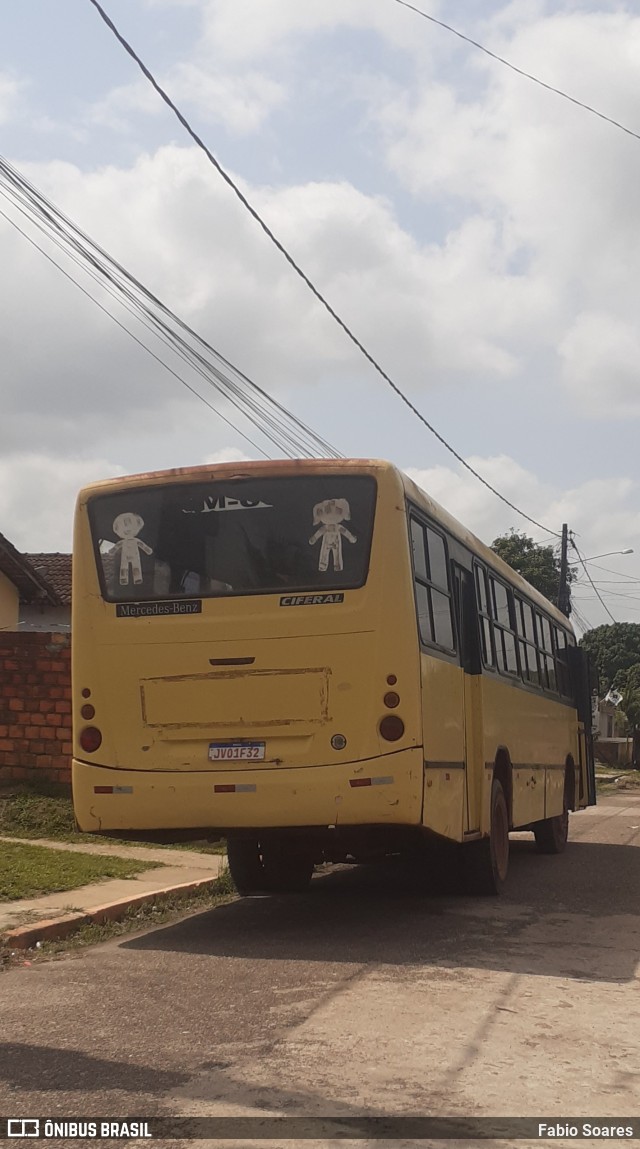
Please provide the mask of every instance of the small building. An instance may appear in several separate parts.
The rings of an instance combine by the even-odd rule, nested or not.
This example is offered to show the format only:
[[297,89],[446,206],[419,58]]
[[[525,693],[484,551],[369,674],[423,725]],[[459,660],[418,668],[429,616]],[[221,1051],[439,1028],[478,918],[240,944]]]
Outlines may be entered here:
[[[71,598],[70,555],[40,555],[28,556],[20,553],[4,535],[0,534],[0,630],[8,631],[27,630],[58,631],[70,629]],[[46,564],[47,559],[66,560],[55,564]]]
[[632,763],[633,749],[633,738],[627,731],[626,717],[620,712],[620,708],[610,701],[603,699],[598,703],[597,727],[594,731],[594,751],[596,759],[612,766],[628,766]]

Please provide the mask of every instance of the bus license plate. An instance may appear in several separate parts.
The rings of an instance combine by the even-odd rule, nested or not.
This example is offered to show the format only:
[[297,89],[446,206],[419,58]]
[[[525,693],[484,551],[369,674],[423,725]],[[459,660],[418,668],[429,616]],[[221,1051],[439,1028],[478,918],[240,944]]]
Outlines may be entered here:
[[219,743],[209,743],[209,760],[215,761],[228,760],[264,760],[266,742],[251,742]]

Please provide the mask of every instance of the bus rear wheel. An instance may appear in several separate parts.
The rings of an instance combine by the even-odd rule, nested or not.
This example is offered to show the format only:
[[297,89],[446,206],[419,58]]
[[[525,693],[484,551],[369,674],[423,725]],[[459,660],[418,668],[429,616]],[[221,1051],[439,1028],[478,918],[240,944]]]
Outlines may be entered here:
[[563,814],[536,823],[532,826],[538,852],[544,854],[558,854],[564,851],[568,839],[569,811],[565,795]]
[[308,888],[313,871],[313,858],[291,842],[271,838],[261,842],[258,838],[230,837],[227,843],[227,856],[230,873],[239,894],[302,892]]
[[479,895],[496,895],[501,892],[507,877],[509,857],[509,819],[507,803],[503,787],[499,779],[494,778],[492,783],[491,800],[490,832],[488,837],[475,842],[465,844],[462,848],[464,879],[464,885],[467,892]]

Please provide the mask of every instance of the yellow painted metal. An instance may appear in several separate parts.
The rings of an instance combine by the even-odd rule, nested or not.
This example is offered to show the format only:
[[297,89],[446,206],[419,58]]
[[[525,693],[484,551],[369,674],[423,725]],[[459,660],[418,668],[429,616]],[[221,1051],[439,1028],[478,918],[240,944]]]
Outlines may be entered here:
[[[109,829],[128,830],[181,829],[201,827],[233,828],[271,826],[411,825],[420,825],[422,803],[423,767],[420,747],[355,763],[334,764],[320,769],[299,768],[262,771],[254,769],[196,772],[163,772],[109,769],[74,759],[72,769],[75,810],[80,829],[88,832]],[[366,777],[385,778],[385,782],[353,788],[349,782]],[[256,789],[216,793],[214,787],[236,784]],[[95,794],[95,787],[115,787],[130,792]]]
[[[454,662],[419,651],[406,513],[407,495],[476,554],[555,617],[554,609],[519,577],[389,463],[343,460],[241,464],[251,476],[339,473],[374,475],[378,488],[369,574],[365,586],[344,592],[344,602],[281,609],[278,594],[203,599],[201,614],[122,619],[101,597],[87,516],[87,502],[94,496],[124,489],[238,476],[238,463],[139,476],[94,485],[80,493],[75,525],[73,626],[74,800],[82,829],[138,829],[355,824],[422,825],[456,842],[468,833],[489,831],[489,799],[494,761],[501,752],[513,765],[513,810],[516,825],[562,812],[561,770],[569,757],[579,764],[577,721],[573,708],[489,674],[468,678]],[[208,758],[209,742],[242,740],[266,742],[265,761],[212,763]],[[391,674],[406,732],[398,742],[388,743],[378,733]],[[89,690],[103,741],[91,756],[80,749],[82,690]],[[214,784],[256,785],[254,790],[212,796]],[[393,776],[393,784],[351,787],[349,780]],[[134,787],[132,794],[94,794],[100,786]],[[211,665],[222,659],[253,659],[240,669]],[[346,739],[346,747],[335,751],[330,741],[337,733]]]

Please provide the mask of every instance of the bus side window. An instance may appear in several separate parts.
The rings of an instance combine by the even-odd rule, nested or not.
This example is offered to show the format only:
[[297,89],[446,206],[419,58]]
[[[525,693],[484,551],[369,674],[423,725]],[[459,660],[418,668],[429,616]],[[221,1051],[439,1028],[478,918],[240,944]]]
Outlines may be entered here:
[[487,587],[487,578],[485,570],[475,564],[476,598],[479,618],[482,660],[485,666],[491,669],[495,669],[495,658],[492,634],[492,629]]
[[521,674],[524,680],[539,686],[540,679],[537,650],[535,644],[535,632],[532,609],[530,605],[515,596],[516,620],[516,626],[519,638]]
[[518,674],[518,667],[515,630],[512,619],[512,610],[509,600],[509,593],[506,587],[490,575],[489,581],[491,592],[491,598],[498,668],[501,672],[511,674]]
[[419,627],[422,641],[451,651],[455,649],[453,630],[450,580],[445,545],[443,537],[411,518],[411,536]]
[[536,612],[536,625],[538,636],[538,643],[542,682],[543,687],[553,692],[557,692],[554,651],[551,635],[551,625],[547,618]]
[[571,690],[569,666],[567,648],[567,635],[558,627],[554,627],[554,631],[556,654],[556,663],[558,686],[560,694],[565,697],[571,697]]

